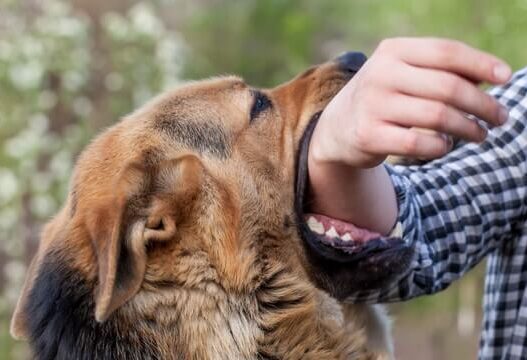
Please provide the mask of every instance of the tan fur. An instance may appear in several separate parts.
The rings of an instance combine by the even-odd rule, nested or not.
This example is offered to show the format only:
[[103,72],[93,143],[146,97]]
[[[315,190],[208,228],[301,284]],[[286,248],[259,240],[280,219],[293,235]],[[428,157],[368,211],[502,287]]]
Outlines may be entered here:
[[[390,358],[391,346],[384,313],[371,306],[342,305],[314,286],[308,275],[309,268],[295,224],[294,199],[295,158],[301,136],[313,114],[321,110],[347,80],[334,62],[319,66],[288,83],[265,92],[274,105],[249,124],[249,116],[254,99],[250,88],[237,77],[226,77],[193,83],[163,94],[100,135],[84,151],[77,164],[66,205],[44,230],[38,254],[32,264],[12,322],[12,335],[27,339],[30,320],[25,308],[44,259],[54,255],[94,286],[95,318],[100,322],[116,322],[125,335],[132,327],[141,334],[141,341],[152,344],[165,359],[255,359],[259,356],[284,359],[373,359]],[[213,129],[201,140],[191,129]],[[126,273],[119,271],[123,250],[127,255]],[[223,133],[227,149],[223,149],[218,128]]]

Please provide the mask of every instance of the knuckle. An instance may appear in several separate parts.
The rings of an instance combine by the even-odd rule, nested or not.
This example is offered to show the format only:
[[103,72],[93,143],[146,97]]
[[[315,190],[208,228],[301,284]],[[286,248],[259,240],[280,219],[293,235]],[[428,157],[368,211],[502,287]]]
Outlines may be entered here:
[[475,139],[479,138],[482,131],[482,129],[479,124],[475,121],[470,121],[469,125],[470,133]]
[[448,108],[446,105],[442,104],[436,104],[438,105],[433,104],[435,105],[430,106],[429,114],[432,127],[435,129],[441,130],[445,128],[448,118]]
[[437,40],[435,47],[441,62],[445,62],[445,63],[449,64],[453,61],[455,56],[459,50],[459,42],[452,40]]
[[[383,59],[377,59],[374,65],[376,68],[369,72],[368,76],[367,81],[364,82],[363,87],[364,88],[369,90],[369,92],[373,92],[386,86],[387,79],[384,75],[386,73],[385,69],[387,68],[385,65],[386,61]],[[368,92],[367,95],[371,95]]]
[[391,39],[382,39],[384,40],[380,41],[377,47],[377,51],[385,51],[389,48],[390,48]]
[[494,115],[499,116],[499,114],[501,106],[496,100],[496,99],[489,95],[484,93],[483,95],[482,104],[482,109],[487,112],[486,113]]
[[440,136],[440,140],[438,143],[438,158],[447,154],[449,150],[449,141],[447,137],[445,136]]
[[366,150],[367,148],[368,141],[363,131],[358,128],[354,133],[354,140],[356,147],[362,150]]
[[383,39],[379,44],[377,48],[377,51],[384,53],[384,54],[393,52],[395,49],[399,40],[396,38],[389,38],[387,39]]
[[361,112],[362,118],[366,119],[370,119],[374,113],[378,105],[379,101],[379,96],[382,94],[380,89],[373,81],[366,85],[365,84],[365,88],[362,94],[361,105]]
[[431,152],[431,158],[438,158],[443,156],[447,154],[448,153],[448,149],[445,142],[443,141],[439,142],[438,143]]
[[448,100],[456,99],[460,93],[463,84],[462,84],[461,80],[458,79],[454,77],[446,77],[443,81],[444,96]]
[[406,154],[415,154],[418,149],[418,134],[414,133],[416,132],[408,131],[406,136],[403,142],[403,149]]
[[477,59],[474,64],[475,65],[476,73],[481,77],[486,79],[495,77],[494,76],[494,69],[495,63],[494,63],[483,58],[479,58],[477,62]]
[[355,144],[357,148],[364,151],[368,151],[371,150],[372,143],[370,138],[369,137],[370,132],[367,128],[366,126],[357,126],[354,132],[354,136],[353,136]]
[[447,136],[440,134],[435,134],[434,138],[430,146],[430,155],[433,159],[434,158],[440,157],[448,153],[449,149],[449,141]]

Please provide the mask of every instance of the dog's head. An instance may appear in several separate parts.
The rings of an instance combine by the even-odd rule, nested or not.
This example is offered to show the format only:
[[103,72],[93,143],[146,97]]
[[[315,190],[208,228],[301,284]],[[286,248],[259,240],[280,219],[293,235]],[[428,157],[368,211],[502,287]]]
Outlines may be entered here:
[[[200,292],[212,297],[219,293],[249,294],[261,287],[269,267],[281,262],[302,276],[307,273],[298,228],[298,218],[294,208],[296,160],[302,138],[308,125],[365,61],[361,54],[349,53],[333,61],[311,68],[286,84],[267,91],[250,87],[237,77],[221,77],[189,84],[159,96],[103,133],[88,146],[78,160],[67,200],[63,208],[44,229],[38,253],[32,264],[12,322],[12,333],[20,337],[34,337],[36,332],[45,332],[45,323],[53,320],[45,303],[53,300],[52,309],[72,317],[75,309],[60,308],[61,301],[77,289],[63,289],[64,281],[78,281],[78,287],[90,295],[94,319],[101,324],[121,310],[148,313],[158,322],[163,304],[169,305],[175,289]],[[178,304],[196,309],[200,304]],[[56,277],[56,273],[67,274],[66,280]],[[84,306],[80,298],[73,306]]]

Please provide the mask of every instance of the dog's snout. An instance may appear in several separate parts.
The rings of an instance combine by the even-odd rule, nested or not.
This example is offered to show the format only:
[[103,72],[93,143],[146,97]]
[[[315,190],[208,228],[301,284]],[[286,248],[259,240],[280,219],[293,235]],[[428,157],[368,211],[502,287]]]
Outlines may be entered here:
[[366,55],[360,52],[349,51],[339,56],[336,60],[339,65],[343,71],[351,72],[356,73],[366,61],[367,59]]

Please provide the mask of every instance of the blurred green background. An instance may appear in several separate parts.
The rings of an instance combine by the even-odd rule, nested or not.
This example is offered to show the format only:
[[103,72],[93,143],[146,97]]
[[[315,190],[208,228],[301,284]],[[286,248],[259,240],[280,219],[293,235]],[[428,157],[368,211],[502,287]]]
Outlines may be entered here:
[[[334,1],[254,0],[239,1],[205,0],[183,1],[73,0],[0,0],[0,359],[27,359],[28,353],[24,343],[11,341],[8,332],[8,322],[21,285],[28,261],[35,252],[40,227],[59,207],[66,194],[69,175],[78,152],[97,131],[111,124],[158,92],[186,80],[228,73],[240,74],[250,83],[257,86],[271,86],[287,79],[311,64],[327,60],[346,50],[361,50],[370,54],[381,38],[408,35],[444,36],[459,39],[503,57],[516,69],[527,64],[525,37],[527,30],[527,0],[444,0],[440,1],[418,0],[338,0]],[[393,306],[397,354],[400,359],[466,359],[475,357],[478,341],[483,272],[481,266],[460,282],[441,294]]]

